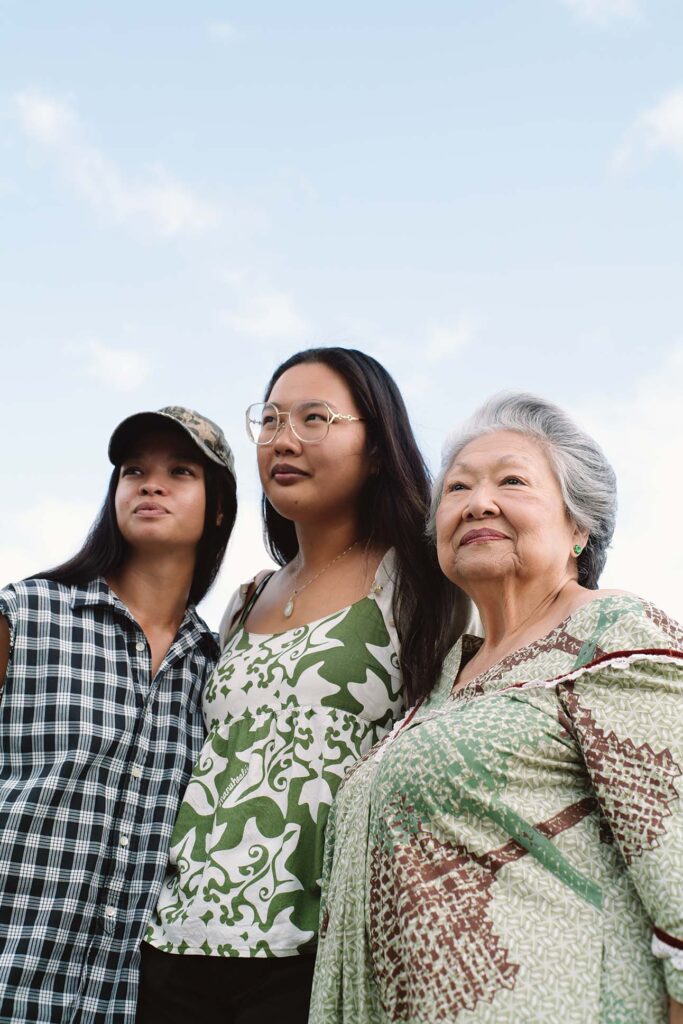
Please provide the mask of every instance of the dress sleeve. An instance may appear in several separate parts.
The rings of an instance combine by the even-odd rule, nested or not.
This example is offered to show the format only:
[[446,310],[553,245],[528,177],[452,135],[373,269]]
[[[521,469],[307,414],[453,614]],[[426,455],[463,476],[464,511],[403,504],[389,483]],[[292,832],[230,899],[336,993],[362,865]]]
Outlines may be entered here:
[[393,648],[398,656],[400,644],[394,617],[394,595],[396,583],[397,569],[395,552],[393,548],[387,551],[377,569],[369,595],[373,597],[381,613]]
[[628,654],[585,669],[571,681],[558,687],[559,698],[579,747],[607,827],[605,839],[617,844],[642,903],[653,925],[652,952],[664,960],[665,979],[670,996],[683,1003],[683,747],[683,652]]

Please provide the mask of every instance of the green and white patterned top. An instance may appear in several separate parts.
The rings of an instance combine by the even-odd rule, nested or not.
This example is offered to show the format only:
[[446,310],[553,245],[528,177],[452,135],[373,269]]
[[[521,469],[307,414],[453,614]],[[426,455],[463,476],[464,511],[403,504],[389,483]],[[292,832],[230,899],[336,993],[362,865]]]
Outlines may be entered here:
[[229,638],[204,695],[203,706],[208,735],[184,797],[172,838],[170,867],[146,941],[167,952],[224,956],[287,956],[316,949],[324,832],[333,797],[347,770],[389,730],[402,708],[396,632],[391,618],[393,557],[390,551],[380,565],[369,596],[317,621],[275,634],[251,634],[242,626]]
[[328,826],[323,881],[322,916],[310,1024],[643,1024],[666,1024],[666,993],[683,1002],[683,629],[655,607],[633,596],[602,596],[581,607],[546,636],[520,649],[454,692],[452,686],[462,661],[482,642],[465,636],[446,659],[440,682],[425,703],[351,771],[339,791]]

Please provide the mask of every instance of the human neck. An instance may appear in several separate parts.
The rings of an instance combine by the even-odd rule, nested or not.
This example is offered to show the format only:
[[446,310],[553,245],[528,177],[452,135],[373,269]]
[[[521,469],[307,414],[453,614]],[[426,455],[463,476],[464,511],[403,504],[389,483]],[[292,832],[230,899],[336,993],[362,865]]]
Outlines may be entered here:
[[184,617],[195,566],[194,554],[184,557],[176,551],[161,558],[132,553],[120,569],[109,575],[107,582],[115,593],[126,606],[146,633],[149,629],[162,629],[175,633]]
[[321,525],[317,524],[296,524],[296,530],[299,547],[297,566],[300,573],[314,573],[330,562],[360,539],[360,528],[357,522],[348,520],[342,523]]
[[516,579],[479,582],[468,591],[479,612],[484,630],[484,643],[481,649],[481,655],[504,648],[513,650],[546,631],[568,614],[582,590],[577,581],[568,576],[553,580],[541,579],[532,583]]

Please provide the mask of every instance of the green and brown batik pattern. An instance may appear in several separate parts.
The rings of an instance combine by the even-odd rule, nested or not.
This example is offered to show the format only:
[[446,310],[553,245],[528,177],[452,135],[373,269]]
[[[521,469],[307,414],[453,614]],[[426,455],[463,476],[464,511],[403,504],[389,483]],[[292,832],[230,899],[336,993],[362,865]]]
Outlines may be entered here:
[[653,925],[674,940],[683,938],[683,632],[659,611],[634,597],[601,597],[577,611],[547,637],[520,650],[452,696],[450,691],[463,645],[454,652],[436,692],[411,725],[360,764],[339,792],[328,833],[321,937],[312,1009],[313,1024],[340,1022],[434,1024],[442,1022],[584,1024],[665,1024],[666,985],[681,1000],[683,975],[655,958],[650,950]]

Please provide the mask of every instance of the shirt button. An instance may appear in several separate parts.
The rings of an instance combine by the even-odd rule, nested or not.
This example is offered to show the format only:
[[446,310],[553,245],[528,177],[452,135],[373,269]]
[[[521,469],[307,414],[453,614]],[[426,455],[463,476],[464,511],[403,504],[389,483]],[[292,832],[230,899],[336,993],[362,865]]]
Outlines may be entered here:
[[129,843],[129,838],[125,835],[121,835],[119,840],[120,846],[125,847],[127,847]]
[[107,918],[112,919],[116,916],[116,909],[110,905],[105,908],[105,915]]
[[137,766],[133,766],[131,770],[131,775],[135,778],[137,779],[141,777],[142,773],[142,772],[141,768]]
[[145,651],[146,647],[145,643],[139,640],[136,644],[136,650],[139,652]]

